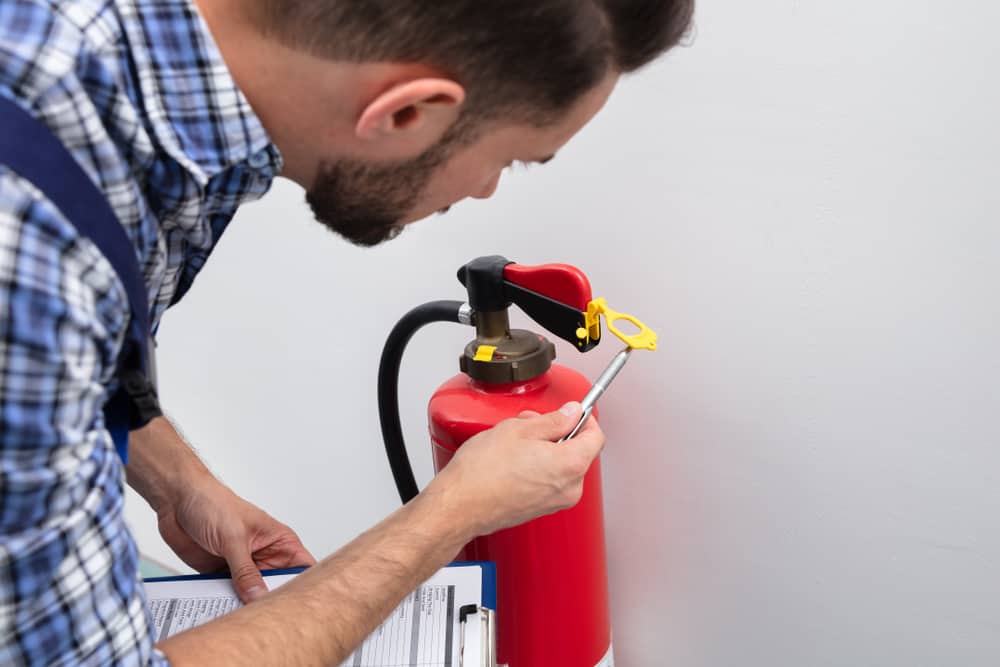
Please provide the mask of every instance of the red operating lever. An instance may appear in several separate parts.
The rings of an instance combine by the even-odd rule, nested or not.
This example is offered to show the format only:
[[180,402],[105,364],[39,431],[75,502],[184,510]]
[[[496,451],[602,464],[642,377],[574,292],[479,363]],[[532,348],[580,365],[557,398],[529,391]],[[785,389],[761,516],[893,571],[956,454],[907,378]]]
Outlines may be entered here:
[[509,264],[504,269],[504,278],[514,284],[562,303],[582,312],[586,312],[589,304],[593,299],[591,286],[589,280],[579,268],[565,264],[548,264],[536,266],[527,266],[516,264]]

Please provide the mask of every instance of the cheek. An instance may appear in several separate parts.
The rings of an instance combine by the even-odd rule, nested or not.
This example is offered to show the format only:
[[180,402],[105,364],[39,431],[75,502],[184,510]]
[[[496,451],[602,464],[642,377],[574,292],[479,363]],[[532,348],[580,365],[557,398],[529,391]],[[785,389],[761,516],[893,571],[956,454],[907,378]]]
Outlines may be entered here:
[[433,199],[435,205],[439,208],[452,205],[466,198],[476,196],[494,180],[497,174],[496,170],[487,169],[480,165],[468,163],[464,161],[457,160],[448,164],[431,178],[426,189],[426,199]]
[[409,212],[405,216],[402,222],[409,223],[424,219],[440,211],[449,207],[470,196],[473,185],[469,182],[468,175],[448,170],[438,170],[427,182],[422,189]]

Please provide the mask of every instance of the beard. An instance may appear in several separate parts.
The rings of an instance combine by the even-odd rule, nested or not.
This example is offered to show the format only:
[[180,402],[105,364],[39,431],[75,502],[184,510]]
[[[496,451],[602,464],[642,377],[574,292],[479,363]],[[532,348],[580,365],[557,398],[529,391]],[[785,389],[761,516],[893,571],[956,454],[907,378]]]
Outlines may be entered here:
[[415,158],[395,163],[371,163],[350,159],[321,163],[316,181],[306,194],[306,200],[318,222],[352,243],[365,247],[371,247],[392,239],[399,235],[403,229],[403,221],[416,205],[435,171],[446,162],[456,148],[468,142],[471,136],[465,123],[457,122],[439,142]]

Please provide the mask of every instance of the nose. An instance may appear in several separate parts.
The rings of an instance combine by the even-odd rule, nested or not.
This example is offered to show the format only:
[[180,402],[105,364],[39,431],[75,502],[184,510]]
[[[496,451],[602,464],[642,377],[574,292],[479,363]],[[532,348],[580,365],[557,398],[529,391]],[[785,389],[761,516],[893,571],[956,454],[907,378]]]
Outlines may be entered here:
[[472,195],[473,198],[480,199],[487,199],[494,194],[498,186],[502,173],[503,172],[499,172],[489,181],[488,181],[478,193]]

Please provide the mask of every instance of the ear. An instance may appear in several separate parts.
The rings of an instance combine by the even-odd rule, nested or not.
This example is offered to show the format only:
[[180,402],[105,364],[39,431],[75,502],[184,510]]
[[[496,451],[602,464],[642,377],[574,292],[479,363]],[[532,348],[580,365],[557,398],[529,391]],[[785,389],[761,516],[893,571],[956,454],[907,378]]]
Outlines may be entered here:
[[465,98],[464,88],[454,81],[443,78],[421,78],[406,81],[393,86],[373,99],[363,110],[355,127],[355,133],[358,138],[367,141],[374,141],[391,136],[409,133],[415,137],[426,133],[430,138],[428,145],[434,141],[457,119]]

